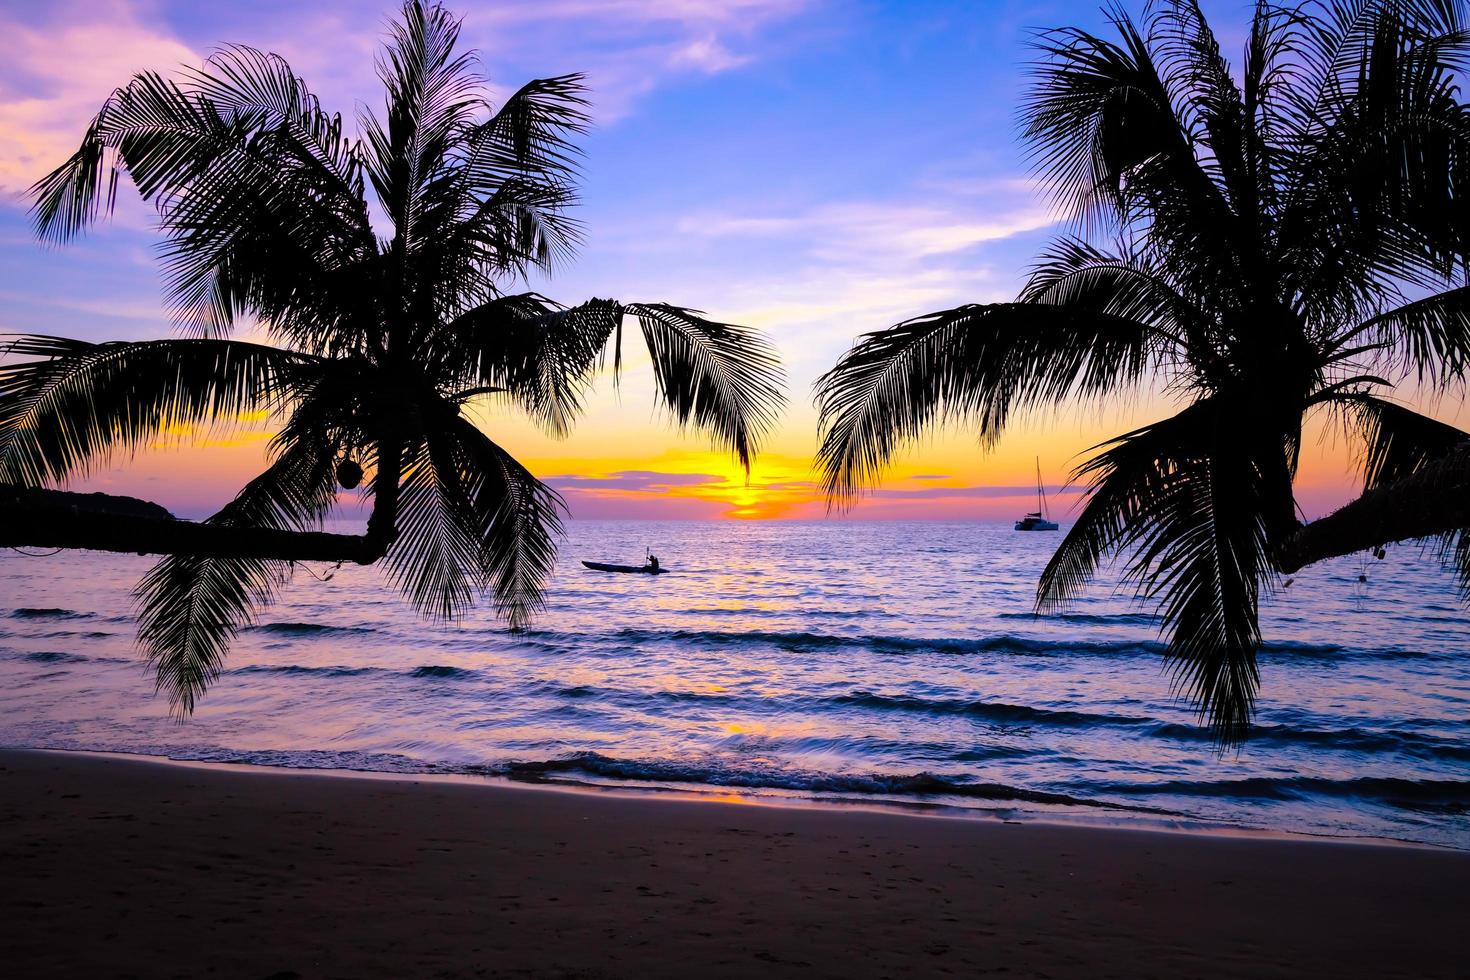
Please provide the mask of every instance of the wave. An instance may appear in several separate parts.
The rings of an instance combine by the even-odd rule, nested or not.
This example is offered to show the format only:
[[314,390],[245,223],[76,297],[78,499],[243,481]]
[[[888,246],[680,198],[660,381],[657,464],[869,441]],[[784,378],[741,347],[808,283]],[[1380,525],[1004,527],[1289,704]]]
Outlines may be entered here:
[[[899,798],[928,802],[938,798],[971,800],[1005,804],[1078,808],[1182,817],[1178,811],[1134,803],[1118,802],[987,782],[973,782],[926,772],[911,774],[832,774],[813,771],[742,768],[711,761],[705,765],[658,759],[617,759],[589,750],[547,760],[476,764],[456,764],[428,760],[392,752],[348,750],[251,750],[212,746],[145,745],[129,747],[128,752],[186,761],[254,765],[307,770],[338,770],[408,774],[457,774],[500,777],[525,782],[576,784],[579,777],[630,783],[720,787],[828,796]],[[69,740],[47,740],[43,747],[66,750],[93,751],[97,747]]]
[[11,618],[20,619],[40,619],[59,620],[82,619],[94,618],[95,614],[90,612],[81,612],[64,608],[53,607],[49,608],[31,607],[21,607],[13,610],[10,614]]
[[901,775],[875,774],[844,774],[731,767],[716,763],[701,764],[656,760],[617,759],[594,752],[581,752],[553,760],[510,763],[493,769],[499,774],[531,781],[550,781],[559,775],[581,774],[601,778],[640,782],[691,784],[754,789],[771,789],[828,794],[848,794],[917,797],[945,796],[988,801],[1171,813],[1157,808],[1110,802],[995,783],[965,781],[928,773]]
[[[1214,734],[1206,727],[1122,714],[1044,708],[1000,702],[960,699],[936,699],[858,691],[829,699],[836,703],[885,710],[911,711],[939,715],[964,715],[993,721],[1065,727],[1116,727],[1131,729],[1151,737],[1190,742],[1215,742]],[[1258,724],[1252,727],[1246,745],[1299,745],[1319,749],[1367,754],[1398,753],[1434,760],[1470,760],[1470,743],[1413,732],[1389,731],[1378,732],[1360,729],[1322,730]]]
[[26,635],[31,639],[61,639],[65,638],[80,639],[103,639],[117,635],[111,632],[102,631],[57,630],[44,633],[31,633]]
[[[1206,727],[1138,714],[1031,705],[962,697],[925,697],[920,695],[880,693],[863,689],[836,694],[803,694],[771,695],[734,690],[710,691],[663,689],[641,691],[549,680],[527,681],[518,692],[533,697],[575,701],[664,714],[682,705],[703,709],[736,708],[759,714],[799,714],[814,717],[841,710],[908,713],[942,717],[964,717],[998,726],[1109,730],[1124,736],[1197,744],[1214,744],[1214,736]],[[1397,754],[1428,761],[1470,761],[1470,742],[1409,731],[1318,728],[1259,723],[1252,728],[1246,747],[1299,747],[1310,750],[1375,755]],[[472,668],[427,663],[405,670],[382,667],[284,664],[235,667],[230,673],[353,677],[365,675],[403,676],[418,680],[466,681],[481,676]]]
[[26,651],[9,648],[0,648],[0,656],[40,664],[135,664],[141,662],[133,658],[125,657],[86,655],[68,651],[45,650],[39,651]]
[[936,715],[969,715],[993,720],[1055,725],[1068,727],[1116,724],[1133,725],[1155,724],[1152,719],[1103,713],[1092,713],[959,698],[951,699],[879,694],[863,690],[828,696],[794,694],[788,697],[722,692],[674,690],[632,691],[583,685],[566,686],[553,682],[543,682],[527,687],[532,692],[563,698],[599,700],[626,707],[643,708],[660,703],[747,707],[777,714],[795,712],[819,714],[825,709],[854,707],[884,711],[906,711]]
[[33,662],[42,663],[74,663],[85,662],[92,658],[75,654],[57,651],[39,651],[25,654],[23,659]]
[[[739,693],[671,690],[631,691],[582,684],[568,687],[556,682],[540,682],[527,686],[527,692],[559,698],[605,702],[644,711],[657,704],[685,704],[718,707],[744,707],[764,713],[800,713],[817,717],[831,709],[855,708],[883,712],[908,712],[938,716],[963,716],[999,724],[1061,728],[1109,728],[1145,737],[1212,745],[1216,739],[1208,728],[1141,715],[1047,707],[965,698],[939,698],[900,694],[882,694],[861,689],[835,695],[758,696]],[[1434,761],[1470,760],[1470,744],[1458,740],[1405,731],[1388,730],[1298,728],[1287,725],[1258,724],[1252,728],[1247,745],[1300,746],[1313,749],[1365,754],[1401,754]]]
[[424,678],[465,679],[474,676],[475,672],[470,670],[450,666],[434,665],[424,665],[416,668],[409,672],[411,677]]
[[803,631],[732,631],[679,629],[659,630],[627,628],[608,635],[611,639],[636,642],[694,641],[714,645],[767,644],[794,651],[826,650],[859,647],[881,652],[1014,652],[1038,654],[1059,653],[1159,653],[1167,649],[1160,642],[1141,640],[1095,641],[1073,640],[1049,640],[1009,634],[1000,634],[976,638],[922,638],[882,635],[847,636]]
[[1041,614],[1030,611],[1023,612],[1014,611],[996,613],[997,618],[1010,620],[1062,622],[1074,625],[1124,625],[1157,626],[1157,617],[1145,612],[1106,614],[1068,613],[1053,613]]
[[475,676],[475,672],[468,669],[438,665],[422,665],[406,671],[401,671],[390,668],[362,666],[282,664],[276,665],[249,665],[231,669],[230,674],[260,674],[311,675],[327,677],[353,677],[367,675],[401,675],[416,678],[467,678]]
[[322,676],[347,677],[386,672],[381,668],[338,666],[312,666],[288,664],[284,665],[249,665],[231,669],[228,674],[246,674],[318,675]]
[[[861,649],[883,654],[937,653],[956,654],[1010,653],[1032,656],[1157,656],[1167,653],[1167,645],[1159,640],[1136,638],[1100,639],[1058,639],[1003,633],[974,637],[915,637],[875,634],[848,635],[811,631],[625,628],[608,634],[564,633],[551,630],[533,630],[521,635],[515,642],[557,641],[578,646],[592,639],[625,643],[694,643],[712,647],[773,646],[791,652],[816,652],[843,649]],[[1333,643],[1274,641],[1262,645],[1263,656],[1346,659],[1433,659],[1443,654],[1406,648],[1352,649]],[[378,634],[375,627],[285,621],[258,624],[245,629],[250,632],[287,637]],[[58,607],[20,607],[8,614],[14,619],[53,621],[98,619],[97,613]],[[1148,614],[1066,614],[1043,618],[1080,625],[1153,623]],[[100,639],[109,634],[97,631],[73,634],[54,632],[46,636]],[[998,618],[1015,620],[1035,618],[1029,613],[1009,612],[997,614]],[[102,617],[101,622],[132,622],[129,617]],[[826,612],[822,618],[842,618],[841,612]]]
[[300,636],[333,634],[374,633],[375,629],[368,627],[357,627],[295,622],[279,622],[255,625],[247,628],[253,632],[260,632],[279,635]]
[[1470,781],[1444,780],[1418,780],[1390,777],[1361,777],[1337,780],[1320,777],[1250,777],[1233,780],[1174,780],[1157,783],[1111,783],[1089,788],[1102,792],[1131,796],[1172,795],[1279,801],[1293,801],[1312,796],[1325,796],[1338,799],[1371,801],[1398,808],[1452,814],[1470,813]]
[[[1470,743],[1426,734],[1394,730],[1374,731],[1359,728],[1333,729],[1297,728],[1285,725],[1256,724],[1251,727],[1245,747],[1265,745],[1300,746],[1318,749],[1366,754],[1398,753],[1425,759],[1451,761],[1455,760],[1470,761]],[[1213,740],[1213,736],[1204,728],[1174,723],[1159,723],[1148,733],[1155,736],[1190,741]]]
[[941,715],[965,715],[1000,721],[1041,723],[1071,727],[1113,724],[1134,725],[1148,723],[1150,719],[1131,716],[1050,709],[999,702],[989,702],[980,700],[923,698],[905,695],[884,695],[861,690],[827,699],[832,703],[884,710],[910,711]]
[[[716,646],[771,645],[798,652],[851,648],[863,648],[882,653],[934,652],[949,653],[1018,653],[1032,655],[1159,655],[1167,653],[1167,644],[1158,640],[1137,638],[1097,639],[1053,639],[1005,633],[969,638],[947,637],[911,637],[875,634],[843,635],[804,631],[724,631],[720,630],[628,628],[606,635],[608,639],[642,643],[695,642]],[[1262,653],[1271,655],[1429,658],[1437,655],[1408,649],[1352,650],[1339,644],[1290,641],[1275,641],[1262,644]],[[1128,621],[1126,616],[1097,616],[1090,619],[1112,623]],[[999,614],[1004,618],[1021,618],[1023,614]]]

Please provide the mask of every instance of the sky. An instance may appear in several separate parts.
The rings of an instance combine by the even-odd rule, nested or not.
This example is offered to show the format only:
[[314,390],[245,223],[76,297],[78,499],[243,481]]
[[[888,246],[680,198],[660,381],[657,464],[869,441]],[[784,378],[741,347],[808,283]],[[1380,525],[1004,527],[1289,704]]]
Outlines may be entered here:
[[[593,296],[674,303],[768,331],[782,352],[788,380],[788,408],[749,476],[696,433],[679,432],[657,406],[647,364],[635,356],[617,389],[604,377],[572,436],[557,440],[505,411],[483,410],[475,421],[566,497],[575,518],[822,518],[828,514],[811,463],[819,439],[811,385],[859,335],[935,309],[1013,299],[1037,250],[1065,228],[1029,176],[1015,118],[1033,29],[1064,25],[1100,28],[1102,16],[1093,2],[865,2],[861,0],[463,0],[452,4],[496,91],[509,92],[532,77],[586,72],[594,105],[580,212],[587,239],[576,261],[531,287],[570,304]],[[114,220],[64,248],[41,246],[26,224],[24,188],[67,157],[107,94],[139,70],[195,64],[222,43],[246,43],[283,54],[328,107],[350,118],[358,105],[382,101],[372,65],[393,1],[57,0],[48,4],[0,2],[0,329],[104,340],[169,336],[148,209],[124,196]],[[940,431],[901,456],[879,488],[850,513],[857,518],[999,520],[1032,508],[1038,458],[1056,515],[1065,518],[1079,496],[1061,485],[1091,445],[1172,412],[1164,396],[1145,391],[1125,399],[1077,405],[1022,419],[988,452],[964,429]],[[99,467],[73,487],[141,496],[191,518],[211,514],[261,467],[270,433],[263,421],[239,431],[193,433]],[[1352,448],[1327,430],[1307,446],[1297,494],[1308,517],[1323,513],[1354,495]],[[1206,3],[1227,51],[1238,50],[1247,8],[1243,3]],[[1464,425],[1458,399],[1420,406]]]

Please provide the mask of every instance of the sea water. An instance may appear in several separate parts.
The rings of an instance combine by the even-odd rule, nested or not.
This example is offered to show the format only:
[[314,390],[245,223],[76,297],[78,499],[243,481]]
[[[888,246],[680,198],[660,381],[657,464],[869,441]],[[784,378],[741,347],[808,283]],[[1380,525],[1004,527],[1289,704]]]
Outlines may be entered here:
[[[1308,569],[1266,603],[1257,726],[1246,746],[1221,753],[1187,701],[1175,695],[1156,620],[1107,574],[1063,615],[1033,615],[1035,580],[1061,535],[978,524],[866,522],[572,522],[541,615],[528,633],[508,633],[485,606],[449,626],[417,618],[377,568],[344,567],[324,583],[325,565],[298,571],[278,601],[235,639],[224,673],[186,722],[173,720],[136,648],[131,590],[151,559],[82,551],[40,558],[0,552],[0,746],[121,751],[195,760],[416,773],[465,773],[774,798],[938,806],[1009,818],[1130,819],[1181,827],[1227,826],[1356,837],[1385,837],[1470,848],[1470,631],[1453,576],[1419,546],[1395,546],[1384,561],[1350,557]],[[638,563],[650,546],[672,573],[658,577],[585,571],[580,559]]]

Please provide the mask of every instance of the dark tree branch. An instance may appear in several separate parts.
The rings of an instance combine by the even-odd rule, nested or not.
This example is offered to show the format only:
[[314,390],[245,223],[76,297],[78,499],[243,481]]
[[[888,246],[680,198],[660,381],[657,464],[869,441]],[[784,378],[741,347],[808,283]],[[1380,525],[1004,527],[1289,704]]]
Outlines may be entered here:
[[1399,541],[1438,537],[1470,527],[1470,449],[1462,449],[1439,461],[1428,465],[1412,476],[1371,490],[1326,517],[1305,526],[1283,542],[1276,555],[1277,567],[1284,573],[1292,573],[1309,564]]

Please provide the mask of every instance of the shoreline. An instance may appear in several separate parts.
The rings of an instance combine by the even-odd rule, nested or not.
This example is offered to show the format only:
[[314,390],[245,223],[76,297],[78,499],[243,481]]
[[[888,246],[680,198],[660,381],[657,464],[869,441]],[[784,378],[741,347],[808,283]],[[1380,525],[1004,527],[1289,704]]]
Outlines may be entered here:
[[1368,835],[1340,835],[1238,825],[1171,811],[1108,804],[1062,809],[1026,809],[1021,801],[1010,807],[997,800],[994,806],[952,804],[942,801],[805,795],[776,787],[732,787],[713,784],[623,783],[465,772],[409,772],[363,769],[268,765],[259,763],[192,759],[110,750],[63,749],[0,745],[0,756],[14,752],[105,759],[144,764],[267,776],[317,776],[329,778],[477,786],[493,789],[540,791],[656,801],[687,801],[782,809],[877,813],[918,818],[1025,824],[1091,830],[1108,830],[1217,838],[1317,842],[1357,846],[1418,849],[1470,855],[1470,849],[1432,842]]
[[410,977],[939,976],[1005,971],[1011,976],[1434,977],[1464,974],[1459,930],[1470,909],[1470,853],[1317,839],[1194,834],[939,817],[834,807],[772,806],[459,780],[233,767],[7,748],[0,760],[0,948],[22,976]]

